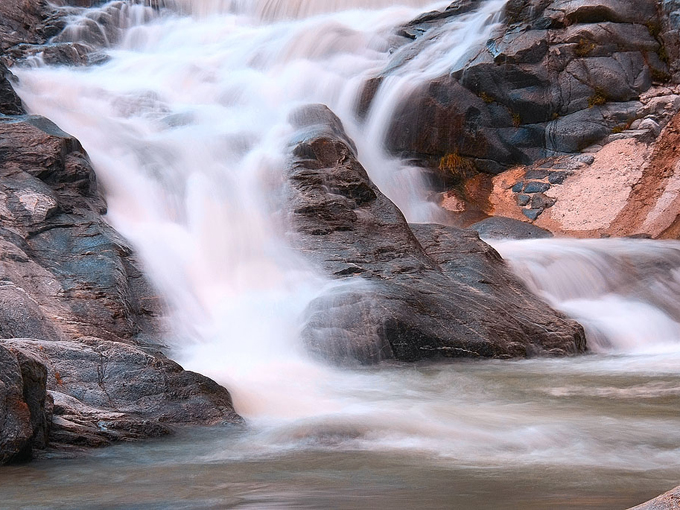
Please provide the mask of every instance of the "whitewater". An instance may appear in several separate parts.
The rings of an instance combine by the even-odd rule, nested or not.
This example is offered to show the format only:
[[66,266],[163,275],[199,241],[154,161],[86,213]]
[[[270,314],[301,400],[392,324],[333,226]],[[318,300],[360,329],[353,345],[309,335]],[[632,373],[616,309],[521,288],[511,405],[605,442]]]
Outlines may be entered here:
[[[395,30],[423,12],[446,7],[449,2],[364,0],[311,1],[275,0],[166,0],[160,10],[142,4],[113,2],[97,10],[75,11],[60,39],[98,44],[105,60],[88,68],[44,66],[39,55],[14,73],[21,79],[18,91],[31,113],[43,115],[79,139],[89,154],[108,203],[107,220],[133,244],[168,307],[168,353],[186,368],[212,377],[233,392],[236,410],[248,420],[247,430],[187,431],[176,440],[113,448],[86,460],[18,467],[7,497],[34,507],[56,497],[66,505],[78,503],[75,494],[99,493],[103,504],[149,507],[353,508],[390,506],[396,508],[621,508],[675,486],[680,468],[680,374],[680,243],[632,240],[490,241],[533,292],[584,325],[592,354],[577,358],[338,369],[309,358],[299,341],[305,306],[332,284],[287,245],[281,191],[292,129],[287,120],[290,111],[306,103],[325,103],[341,118],[371,179],[414,223],[441,220],[437,205],[430,203],[418,169],[382,150],[386,129],[400,102],[422,83],[464,66],[471,54],[493,35],[506,0],[489,0],[439,30],[422,52],[409,56],[383,80],[365,120],[355,114],[365,81],[381,74],[394,52],[409,50],[396,42]],[[107,12],[114,27],[96,23]]]

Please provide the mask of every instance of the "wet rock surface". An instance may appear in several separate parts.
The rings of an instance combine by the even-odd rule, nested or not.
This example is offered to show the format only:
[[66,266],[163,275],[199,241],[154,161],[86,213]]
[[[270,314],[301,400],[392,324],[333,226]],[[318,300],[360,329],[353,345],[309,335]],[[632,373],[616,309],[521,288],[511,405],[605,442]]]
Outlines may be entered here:
[[353,146],[342,133],[340,121],[323,105],[313,105],[297,111],[290,120],[299,130],[293,142],[288,192],[292,213],[293,243],[301,252],[338,281],[337,285],[311,303],[308,309],[304,336],[310,348],[321,356],[337,361],[371,363],[387,359],[414,361],[437,357],[510,358],[544,354],[567,355],[585,351],[585,343],[582,328],[537,300],[511,274],[500,257],[491,247],[480,241],[476,232],[435,225],[408,225],[399,210],[374,186],[357,160]]
[[[146,279],[129,245],[101,218],[107,210],[87,154],[77,140],[44,117],[28,115],[12,87],[14,78],[4,63],[0,63],[0,278],[0,463],[27,460],[38,450],[65,451],[170,433],[176,425],[241,423],[234,411],[228,391],[209,379],[183,369],[162,354],[164,332],[160,320],[163,310],[157,294]],[[60,12],[47,2],[8,0],[0,3],[0,59],[8,63],[40,52],[45,62],[58,57],[61,64],[81,64],[94,46],[79,49],[77,44],[66,41],[41,46],[47,39],[61,33],[64,15],[79,15],[70,5]],[[125,9],[124,2],[116,2],[105,9]]]
[[[528,164],[538,159],[562,153],[577,153],[611,135],[654,139],[660,132],[651,122],[663,125],[664,119],[650,118],[644,128],[632,133],[629,128],[632,123],[650,116],[639,99],[653,84],[670,81],[676,73],[669,67],[671,47],[677,46],[669,19],[677,20],[676,11],[668,5],[658,12],[655,0],[636,2],[598,0],[586,2],[533,0],[528,2],[511,1],[506,5],[503,25],[489,42],[463,66],[427,83],[405,100],[388,128],[386,143],[392,152],[421,160],[435,168],[440,159],[451,153],[468,160],[481,172],[496,174],[515,164]],[[446,25],[479,6],[479,2],[455,2],[444,11],[421,16],[402,28],[403,45],[395,51],[392,61],[365,89],[359,110],[368,111],[371,95],[376,93],[380,82],[439,31],[446,31]]]
[[[106,211],[91,165],[78,141],[41,116],[19,115],[0,117],[0,336],[3,348],[15,353],[20,372],[8,357],[6,374],[14,374],[5,396],[6,417],[14,416],[12,425],[2,428],[0,454],[3,462],[28,458],[33,447],[103,446],[111,442],[167,434],[175,424],[210,424],[239,421],[226,390],[207,378],[186,371],[160,354],[163,331],[158,320],[163,311],[157,295],[143,275],[129,245],[100,216]],[[50,416],[42,421],[52,425],[49,437],[34,421],[41,415]],[[23,391],[24,401],[15,395],[23,383],[33,389]],[[35,375],[46,370],[49,382],[45,386],[45,376]],[[51,398],[58,402],[51,416]],[[34,412],[37,405],[48,410]],[[25,370],[33,362],[36,367]],[[15,338],[34,338],[20,341]]]
[[49,440],[51,449],[70,450],[79,447],[105,446],[116,441],[159,436],[171,433],[174,425],[237,423],[241,421],[234,411],[229,393],[215,382],[199,374],[183,370],[179,365],[160,354],[149,354],[134,346],[84,336],[76,342],[26,339],[13,339],[0,341],[0,345],[35,361],[43,369],[42,388],[42,400],[45,401],[45,389],[53,404]]

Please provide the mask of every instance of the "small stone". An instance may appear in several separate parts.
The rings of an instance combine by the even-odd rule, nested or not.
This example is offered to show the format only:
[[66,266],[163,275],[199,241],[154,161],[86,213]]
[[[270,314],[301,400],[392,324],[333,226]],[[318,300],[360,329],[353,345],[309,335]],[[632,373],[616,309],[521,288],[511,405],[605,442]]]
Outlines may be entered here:
[[543,211],[543,209],[523,209],[522,211],[525,216],[532,221],[535,221],[540,215]]
[[517,183],[512,187],[512,191],[516,193],[520,193],[523,190],[524,186],[524,182],[521,181]]
[[538,182],[528,182],[524,188],[524,193],[541,193],[545,192],[550,188],[550,184],[546,183]]
[[658,123],[654,120],[650,118],[645,118],[639,125],[637,129],[651,132],[656,138],[660,133],[661,129]]
[[525,206],[528,204],[531,199],[532,198],[528,195],[525,194],[521,194],[517,196],[517,202],[519,206]]
[[526,178],[532,180],[540,180],[545,179],[548,175],[549,171],[542,169],[536,169],[532,170],[528,170],[525,175]]
[[536,193],[531,200],[531,209],[543,209],[551,207],[555,204],[556,200],[551,197],[549,197],[542,193]]
[[543,161],[543,162],[539,164],[539,168],[545,169],[546,168],[550,168],[552,167],[554,162],[553,161],[553,160],[548,159],[550,160]]
[[581,154],[573,157],[574,160],[584,164],[587,165],[591,165],[595,162],[595,157],[590,154]]
[[548,178],[549,183],[554,185],[555,184],[562,184],[568,176],[570,174],[567,172],[557,171],[559,172],[551,172]]

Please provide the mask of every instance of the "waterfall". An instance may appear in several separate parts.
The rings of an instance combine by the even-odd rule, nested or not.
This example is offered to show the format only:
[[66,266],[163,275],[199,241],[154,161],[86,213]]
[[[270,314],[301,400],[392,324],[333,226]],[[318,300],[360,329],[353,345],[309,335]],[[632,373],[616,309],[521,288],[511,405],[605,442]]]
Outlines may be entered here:
[[578,240],[566,239],[549,239],[526,241],[491,241],[493,245],[510,264],[514,271],[524,280],[531,290],[555,307],[581,323],[586,330],[589,350],[602,353],[680,353],[680,242],[631,239]]
[[425,202],[417,172],[386,154],[382,148],[383,122],[387,122],[408,89],[453,66],[488,37],[506,0],[491,0],[441,31],[432,51],[410,61],[399,70],[396,84],[381,86],[366,124],[356,119],[356,104],[364,82],[384,70],[394,49],[395,30],[428,8],[442,7],[442,3],[411,0],[399,2],[345,0],[333,2],[293,1],[166,1],[173,9],[157,11],[141,2],[113,2],[91,10],[74,10],[69,24],[56,41],[82,41],[107,51],[108,61],[88,68],[42,67],[16,70],[21,82],[19,92],[31,111],[44,115],[81,140],[91,158],[108,200],[108,220],[137,247],[150,276],[168,302],[174,335],[169,342],[180,362],[229,386],[241,413],[258,400],[253,394],[261,383],[260,400],[275,402],[278,394],[298,392],[289,386],[300,384],[307,393],[322,369],[307,359],[298,344],[299,319],[308,302],[330,284],[287,246],[284,235],[286,220],[280,196],[291,129],[286,120],[290,111],[303,103],[325,103],[338,114],[359,147],[360,158],[376,183],[413,220],[429,220],[436,207]]
[[[287,245],[281,193],[291,128],[286,119],[291,110],[307,103],[325,103],[338,115],[358,147],[359,158],[375,182],[413,222],[436,219],[437,207],[427,202],[418,170],[383,151],[386,129],[399,103],[418,86],[463,64],[493,33],[506,0],[486,0],[478,8],[429,33],[428,48],[407,58],[384,79],[363,122],[355,110],[365,81],[382,74],[398,52],[408,53],[411,42],[395,39],[395,30],[426,10],[444,7],[449,3],[420,0],[156,0],[148,2],[113,2],[92,10],[75,10],[60,40],[83,40],[107,54],[100,65],[83,68],[37,66],[13,69],[21,81],[18,91],[32,113],[44,115],[78,138],[90,155],[108,202],[107,220],[134,245],[169,308],[171,355],[187,368],[203,373],[230,388],[238,411],[250,421],[247,432],[208,431],[202,441],[156,442],[157,454],[138,448],[124,461],[103,456],[76,475],[57,464],[48,496],[67,503],[110,483],[111,504],[170,508],[170,499],[189,505],[212,507],[237,499],[233,506],[355,507],[359,497],[394,496],[379,507],[427,508],[422,495],[432,495],[435,509],[450,506],[457,492],[469,497],[466,508],[497,508],[498,494],[512,494],[514,508],[547,508],[560,501],[591,506],[583,486],[607,482],[613,498],[630,485],[647,486],[652,476],[676,479],[680,461],[680,425],[668,402],[680,395],[677,366],[680,352],[680,244],[634,240],[494,242],[495,246],[532,290],[585,325],[594,355],[575,358],[400,366],[337,370],[308,359],[299,342],[300,318],[308,303],[332,284]],[[536,503],[541,481],[562,479],[585,480],[553,500],[553,491]],[[41,473],[2,486],[30,501],[44,477]],[[346,487],[334,479],[337,456],[351,473]],[[497,499],[483,507],[471,486]],[[424,473],[410,493],[401,487],[417,473]],[[266,495],[248,501],[254,484]],[[365,482],[379,487],[357,493],[356,485]],[[155,476],[153,489],[134,483]],[[267,497],[268,486],[287,495]],[[304,482],[287,484],[291,472]]]

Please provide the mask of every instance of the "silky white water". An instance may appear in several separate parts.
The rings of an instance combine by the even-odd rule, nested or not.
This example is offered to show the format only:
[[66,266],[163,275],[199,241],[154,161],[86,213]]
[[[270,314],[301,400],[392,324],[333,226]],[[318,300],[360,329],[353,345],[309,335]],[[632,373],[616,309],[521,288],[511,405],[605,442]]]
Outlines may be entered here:
[[[427,202],[417,170],[386,155],[381,147],[391,115],[415,86],[460,66],[492,34],[505,0],[492,0],[431,35],[430,43],[385,79],[364,122],[357,120],[354,109],[364,81],[381,73],[395,48],[394,29],[424,11],[447,6],[447,2],[359,0],[333,1],[171,1],[160,13],[142,5],[115,5],[119,30],[102,45],[110,60],[93,68],[45,67],[36,57],[27,68],[14,70],[22,82],[18,91],[32,113],[44,115],[78,138],[89,153],[109,204],[108,220],[135,245],[151,278],[169,305],[171,354],[187,368],[209,375],[231,389],[237,409],[251,425],[243,435],[214,432],[214,437],[187,442],[167,461],[196,472],[196,485],[215,483],[208,466],[218,466],[237,479],[253,459],[277,459],[291,470],[323,458],[366,463],[371,473],[409,477],[384,460],[387,455],[425,470],[457,470],[455,477],[484,485],[475,470],[498,470],[504,480],[534,479],[549,469],[557,470],[559,480],[577,479],[585,469],[610,497],[623,482],[638,491],[642,473],[652,473],[656,492],[680,470],[680,419],[674,411],[680,399],[678,305],[675,279],[680,269],[678,245],[628,240],[585,243],[567,240],[494,244],[532,288],[556,307],[584,322],[595,355],[570,360],[538,360],[340,370],[311,361],[299,344],[300,318],[308,302],[332,284],[285,243],[286,215],[280,196],[291,128],[286,121],[289,112],[302,104],[324,102],[340,116],[370,176],[413,222],[436,219],[436,208]],[[162,468],[161,454],[149,462],[158,492],[141,491],[137,501],[161,505],[164,493],[184,497]],[[74,12],[71,27],[60,40],[84,38],[102,11]],[[502,507],[492,483],[486,496],[472,500]],[[134,462],[124,450],[113,459],[135,472]],[[417,497],[389,503],[394,508],[426,503]],[[435,493],[450,496],[447,484],[432,481]],[[86,468],[71,483],[92,480]],[[111,487],[111,503],[127,501]],[[324,467],[309,468],[326,483]],[[53,484],[68,488],[54,471]],[[189,500],[205,503],[200,493]],[[313,501],[337,502],[336,496]],[[302,495],[306,482],[297,480]]]

